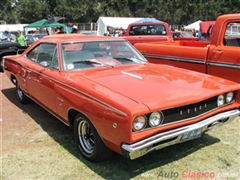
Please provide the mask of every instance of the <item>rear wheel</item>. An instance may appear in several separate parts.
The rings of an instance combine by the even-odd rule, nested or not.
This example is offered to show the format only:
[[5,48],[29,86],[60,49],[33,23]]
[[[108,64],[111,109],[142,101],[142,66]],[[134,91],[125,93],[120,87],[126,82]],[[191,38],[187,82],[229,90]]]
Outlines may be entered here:
[[83,156],[90,161],[95,162],[99,162],[105,160],[111,156],[112,155],[112,151],[107,148],[98,134],[96,130],[88,118],[80,114],[78,114],[75,119],[74,126],[74,131],[75,137],[77,141],[78,146]]
[[31,101],[30,98],[27,97],[21,89],[18,82],[16,80],[16,94],[18,99],[20,103],[25,104],[29,103]]

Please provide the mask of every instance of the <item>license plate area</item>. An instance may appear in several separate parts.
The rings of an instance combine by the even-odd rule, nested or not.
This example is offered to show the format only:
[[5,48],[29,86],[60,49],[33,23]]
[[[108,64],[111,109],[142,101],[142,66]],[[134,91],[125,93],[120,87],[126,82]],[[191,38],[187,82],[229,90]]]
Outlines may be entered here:
[[201,137],[202,132],[202,128],[198,128],[200,129],[197,129],[184,133],[182,137],[181,142],[183,142],[194,139]]

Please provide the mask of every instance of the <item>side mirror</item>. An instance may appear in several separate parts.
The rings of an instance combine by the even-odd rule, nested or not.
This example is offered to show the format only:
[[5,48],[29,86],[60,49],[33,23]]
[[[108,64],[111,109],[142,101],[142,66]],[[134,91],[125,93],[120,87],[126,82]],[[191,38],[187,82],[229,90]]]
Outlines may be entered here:
[[49,65],[47,61],[41,61],[39,64],[44,67],[47,68]]

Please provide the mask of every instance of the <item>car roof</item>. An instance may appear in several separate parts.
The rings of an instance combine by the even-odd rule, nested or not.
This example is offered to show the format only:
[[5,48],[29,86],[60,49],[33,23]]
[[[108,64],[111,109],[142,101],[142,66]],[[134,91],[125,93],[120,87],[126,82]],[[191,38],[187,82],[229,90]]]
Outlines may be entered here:
[[115,37],[101,36],[88,36],[84,34],[54,34],[56,35],[51,35],[45,36],[39,40],[42,42],[60,42],[77,41],[117,41],[115,40],[122,41],[127,41],[123,39],[113,38]]

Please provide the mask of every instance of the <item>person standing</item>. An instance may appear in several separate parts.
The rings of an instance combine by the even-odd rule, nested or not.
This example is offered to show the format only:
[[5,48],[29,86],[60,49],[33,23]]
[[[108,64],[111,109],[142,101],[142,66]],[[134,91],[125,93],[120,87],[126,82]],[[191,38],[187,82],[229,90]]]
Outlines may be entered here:
[[78,33],[78,27],[75,25],[73,25],[72,28],[72,32],[70,33]]
[[12,35],[9,31],[10,31],[8,27],[7,26],[5,30],[1,35],[1,40],[6,41],[12,41],[13,40],[13,36]]
[[59,32],[56,34],[66,34],[65,30],[64,32],[64,27],[60,26],[62,27],[59,27]]
[[15,41],[19,44],[21,45],[19,46],[28,46],[26,44],[26,40],[24,36],[22,34],[20,30],[17,32],[17,36]]

